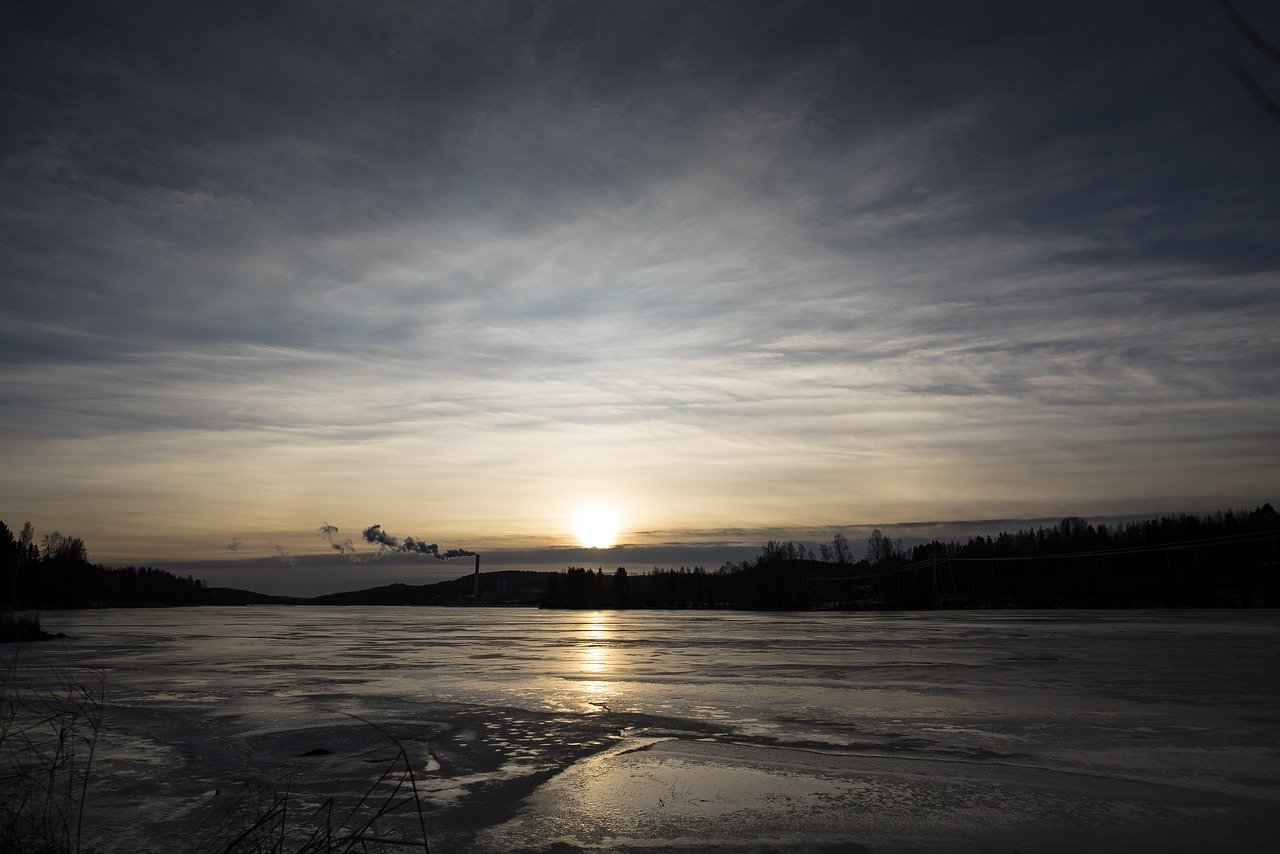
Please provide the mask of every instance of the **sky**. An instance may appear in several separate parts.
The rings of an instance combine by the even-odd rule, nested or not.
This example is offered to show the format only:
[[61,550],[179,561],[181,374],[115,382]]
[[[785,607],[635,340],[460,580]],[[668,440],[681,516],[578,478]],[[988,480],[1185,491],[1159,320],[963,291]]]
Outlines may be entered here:
[[[244,564],[244,587],[301,584],[298,557],[328,553],[321,523],[355,538],[370,524],[451,547],[562,559],[589,513],[607,520],[597,539],[706,561],[764,539],[932,520],[1011,520],[1250,507],[1280,497],[1280,126],[1233,72],[1233,61],[1280,99],[1280,67],[1255,50],[1214,3],[466,2],[452,3],[11,3],[0,18],[0,520],[83,536],[95,561]],[[1280,11],[1270,3],[1236,1],[1259,31],[1280,42]],[[353,565],[343,581],[397,576],[391,563]]]

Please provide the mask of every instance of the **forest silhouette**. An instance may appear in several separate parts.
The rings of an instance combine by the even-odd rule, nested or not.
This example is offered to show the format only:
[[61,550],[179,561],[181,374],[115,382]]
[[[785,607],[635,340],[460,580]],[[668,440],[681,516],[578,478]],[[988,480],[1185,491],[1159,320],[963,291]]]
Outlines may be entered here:
[[186,605],[202,604],[207,601],[206,583],[190,576],[182,577],[161,569],[141,567],[110,568],[89,563],[86,545],[82,539],[55,531],[45,534],[37,541],[33,526],[28,522],[16,533],[0,520],[0,605],[10,609],[69,608]]
[[653,570],[645,574],[576,567],[549,576],[543,604],[556,608],[736,608],[754,610],[976,608],[980,607],[1077,608],[1170,607],[1274,607],[1280,605],[1277,570],[1280,551],[1280,516],[1269,503],[1248,512],[1226,511],[1207,516],[1175,515],[1113,525],[1094,525],[1079,517],[1065,517],[1058,524],[946,542],[936,540],[907,547],[876,529],[867,540],[864,558],[853,560],[850,542],[840,533],[816,549],[796,541],[769,541],[754,559],[724,564],[711,572],[701,566]]

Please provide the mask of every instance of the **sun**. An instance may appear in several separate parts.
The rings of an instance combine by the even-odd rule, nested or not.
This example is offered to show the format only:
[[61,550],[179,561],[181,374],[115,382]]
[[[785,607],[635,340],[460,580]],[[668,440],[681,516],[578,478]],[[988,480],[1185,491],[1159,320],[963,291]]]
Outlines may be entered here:
[[579,511],[574,522],[574,533],[582,546],[589,548],[608,548],[614,544],[618,536],[619,522],[617,514],[610,509],[599,507],[591,507]]

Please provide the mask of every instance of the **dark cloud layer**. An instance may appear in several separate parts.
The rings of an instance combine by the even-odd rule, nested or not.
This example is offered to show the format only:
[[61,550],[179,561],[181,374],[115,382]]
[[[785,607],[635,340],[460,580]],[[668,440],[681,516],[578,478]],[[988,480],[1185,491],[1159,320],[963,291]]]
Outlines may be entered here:
[[[0,405],[0,511],[67,527],[67,517],[123,555],[128,522],[157,517],[197,546],[204,518],[223,518],[248,541],[254,519],[310,537],[314,518],[382,519],[399,530],[440,529],[470,543],[510,532],[513,518],[548,536],[561,499],[609,482],[642,525],[669,528],[1128,510],[1268,499],[1280,466],[1274,372],[1280,316],[1280,128],[1241,86],[1230,65],[1252,51],[1213,3],[402,3],[364,4],[8,4],[0,19]],[[1280,33],[1280,16],[1269,3],[1239,3],[1262,32]]]

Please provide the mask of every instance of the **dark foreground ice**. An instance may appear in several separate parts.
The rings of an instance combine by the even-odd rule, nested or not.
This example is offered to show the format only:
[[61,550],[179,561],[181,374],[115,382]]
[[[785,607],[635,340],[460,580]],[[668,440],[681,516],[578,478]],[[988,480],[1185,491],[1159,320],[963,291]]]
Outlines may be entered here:
[[229,796],[249,780],[269,785],[286,779],[299,813],[332,797],[347,806],[393,761],[401,743],[424,793],[424,818],[433,851],[577,850],[870,851],[926,850],[1121,851],[1270,850],[1280,836],[1280,614],[1273,612],[959,612],[881,615],[864,613],[566,612],[500,609],[253,607],[51,613],[45,625],[73,636],[63,644],[23,645],[14,664],[22,679],[38,682],[56,669],[97,668],[105,672],[106,709],[88,794],[87,833],[101,851],[185,850],[200,846]]

